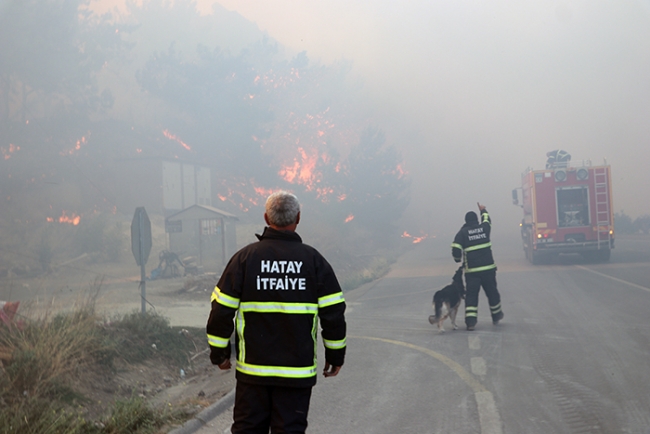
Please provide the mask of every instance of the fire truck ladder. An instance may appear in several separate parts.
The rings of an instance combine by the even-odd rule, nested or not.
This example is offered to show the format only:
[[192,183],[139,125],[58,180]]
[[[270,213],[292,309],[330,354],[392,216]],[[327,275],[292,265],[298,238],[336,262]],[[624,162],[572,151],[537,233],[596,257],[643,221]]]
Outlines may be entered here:
[[598,249],[601,249],[601,243],[609,248],[611,244],[611,237],[610,228],[611,224],[610,219],[609,194],[608,183],[608,175],[606,167],[598,167],[594,169],[596,219],[597,231]]

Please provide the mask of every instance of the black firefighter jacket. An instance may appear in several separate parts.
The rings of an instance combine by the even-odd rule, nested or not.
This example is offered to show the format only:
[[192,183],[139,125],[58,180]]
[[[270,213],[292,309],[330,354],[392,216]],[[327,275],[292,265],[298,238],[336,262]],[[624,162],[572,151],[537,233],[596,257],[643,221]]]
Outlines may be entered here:
[[463,226],[456,235],[452,246],[452,255],[456,263],[463,261],[465,273],[470,273],[496,269],[492,254],[490,238],[491,222],[488,212],[485,209],[481,211],[480,222],[475,223],[465,224]]
[[219,364],[231,355],[230,338],[236,328],[236,377],[238,381],[257,384],[293,387],[309,387],[315,385],[317,376],[316,344],[320,318],[326,361],[334,366],[343,366],[346,347],[345,301],[339,283],[331,266],[317,250],[303,243],[296,232],[280,231],[267,227],[257,242],[244,247],[232,257],[213,292],[211,299],[212,309],[206,326],[212,363]]

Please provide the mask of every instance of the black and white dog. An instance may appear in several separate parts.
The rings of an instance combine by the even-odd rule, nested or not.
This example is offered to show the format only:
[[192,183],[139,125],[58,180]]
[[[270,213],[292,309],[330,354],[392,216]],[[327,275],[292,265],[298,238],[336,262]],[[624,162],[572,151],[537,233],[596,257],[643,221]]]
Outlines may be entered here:
[[[433,299],[433,308],[436,315],[429,316],[429,321],[432,325],[437,323],[438,329],[440,333],[444,332],[443,322],[449,316],[454,330],[458,328],[455,322],[457,313],[461,303],[461,300],[465,298],[465,289],[462,278],[463,271],[461,265],[452,278],[452,283],[435,292]],[[443,315],[443,307],[446,309]]]

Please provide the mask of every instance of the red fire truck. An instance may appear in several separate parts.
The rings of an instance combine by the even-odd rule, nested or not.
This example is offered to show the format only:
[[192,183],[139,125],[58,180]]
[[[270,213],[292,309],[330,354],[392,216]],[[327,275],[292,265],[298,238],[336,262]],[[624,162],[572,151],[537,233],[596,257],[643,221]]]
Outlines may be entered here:
[[590,261],[605,262],[610,259],[610,253],[614,246],[614,228],[610,166],[605,162],[601,165],[592,165],[591,161],[571,162],[570,155],[564,153],[564,157],[556,159],[553,151],[548,153],[549,159],[544,170],[527,169],[522,175],[522,186],[512,191],[513,204],[522,206],[524,216],[521,223],[521,232],[524,250],[527,258],[532,264],[538,264],[552,255],[567,253],[579,253]]

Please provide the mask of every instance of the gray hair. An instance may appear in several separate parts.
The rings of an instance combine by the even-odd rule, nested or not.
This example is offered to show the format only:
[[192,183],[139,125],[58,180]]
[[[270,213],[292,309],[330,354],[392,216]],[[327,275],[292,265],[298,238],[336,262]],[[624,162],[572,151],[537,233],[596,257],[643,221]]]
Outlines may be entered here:
[[270,195],[267,199],[265,207],[265,211],[270,224],[279,227],[285,227],[295,223],[299,212],[300,212],[300,205],[296,196],[286,191],[279,191]]

